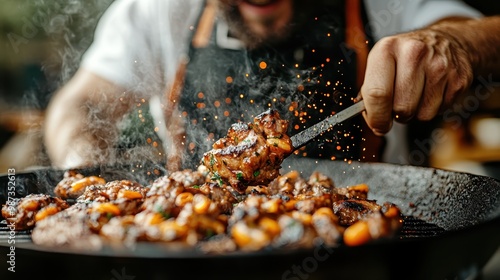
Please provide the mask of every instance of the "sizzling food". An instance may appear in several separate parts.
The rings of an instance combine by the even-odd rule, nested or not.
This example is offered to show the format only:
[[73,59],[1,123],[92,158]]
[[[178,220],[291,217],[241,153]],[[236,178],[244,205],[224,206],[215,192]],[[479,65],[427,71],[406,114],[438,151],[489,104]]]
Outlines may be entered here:
[[15,224],[15,230],[28,230],[33,228],[36,223],[69,207],[68,203],[62,199],[44,194],[31,194],[21,199],[16,199],[13,203],[4,205],[2,209],[2,216],[6,219],[9,224]]
[[[69,170],[55,188],[56,198],[45,195],[30,195],[18,201],[14,208],[10,205],[4,205],[2,215],[18,229],[33,228],[32,237],[34,243],[49,246],[65,246],[88,249],[99,249],[105,244],[132,245],[137,242],[155,242],[165,244],[179,244],[211,252],[224,252],[238,250],[259,250],[269,247],[311,247],[321,242],[330,246],[344,244],[352,246],[364,244],[372,240],[393,236],[402,226],[400,210],[391,203],[380,204],[368,198],[369,188],[366,184],[344,187],[336,187],[333,180],[322,173],[314,172],[309,178],[305,178],[296,170],[280,176],[279,171],[283,159],[292,152],[292,146],[289,138],[286,134],[288,122],[281,119],[276,111],[270,110],[255,118],[253,123],[232,125],[226,137],[215,142],[212,150],[205,154],[198,169],[177,171],[157,179],[148,187],[132,181],[120,180],[107,182],[96,176],[85,176]],[[247,197],[239,203],[233,195],[235,191]],[[77,198],[71,207],[64,199]]]
[[208,168],[212,174],[214,179],[227,183],[233,188],[240,193],[244,193],[247,185],[266,185],[279,175],[279,170],[284,159],[288,155],[293,151],[291,140],[286,133],[288,128],[288,121],[281,119],[278,112],[274,110],[269,110],[254,118],[253,123],[237,123],[232,125],[228,132],[226,137],[220,139],[213,144],[213,149],[205,154],[202,159],[202,164]]
[[310,247],[320,241],[328,245],[360,245],[375,239],[389,237],[395,234],[401,226],[401,216],[398,208],[390,203],[380,204],[367,199],[368,186],[335,187],[333,181],[323,174],[316,172],[306,179],[300,176],[299,172],[293,171],[278,177],[269,184],[250,186],[245,190],[246,199],[238,203],[226,187],[213,179],[202,165],[197,171],[183,170],[159,178],[149,186],[142,186],[134,182],[124,180],[89,186],[71,207],[63,199],[42,195],[30,195],[20,200],[15,215],[7,215],[7,205],[1,210],[5,218],[16,223],[17,229],[33,228],[32,238],[35,244],[50,246],[66,246],[83,249],[99,249],[105,244],[133,244],[138,241],[182,244],[191,247],[195,246],[210,252],[222,252],[236,250],[258,250],[268,247]]

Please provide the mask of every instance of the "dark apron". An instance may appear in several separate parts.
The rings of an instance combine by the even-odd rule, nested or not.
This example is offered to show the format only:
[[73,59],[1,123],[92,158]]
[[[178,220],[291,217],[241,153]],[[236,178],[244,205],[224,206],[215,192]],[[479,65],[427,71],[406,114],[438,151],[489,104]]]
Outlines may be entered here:
[[[253,122],[253,117],[269,108],[278,110],[282,118],[290,120],[289,135],[293,135],[352,104],[357,94],[356,81],[356,63],[355,56],[345,57],[352,52],[345,48],[345,11],[343,1],[317,11],[304,26],[286,45],[274,47],[264,47],[253,51],[228,49],[219,46],[216,39],[218,30],[215,25],[208,45],[203,48],[196,48],[191,44],[183,89],[181,93],[179,107],[186,124],[186,138],[185,145],[187,155],[183,157],[183,168],[192,168],[198,165],[203,153],[210,150],[214,141],[224,136],[233,122]],[[337,126],[320,140],[314,141],[299,151],[298,155],[319,158],[359,160],[360,156],[361,130],[361,119],[358,117]]]

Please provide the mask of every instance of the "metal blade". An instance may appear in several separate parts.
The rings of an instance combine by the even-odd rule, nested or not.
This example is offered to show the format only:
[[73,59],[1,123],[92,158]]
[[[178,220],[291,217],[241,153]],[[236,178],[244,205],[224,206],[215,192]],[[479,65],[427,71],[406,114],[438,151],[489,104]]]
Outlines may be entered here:
[[330,129],[334,126],[355,116],[365,110],[364,102],[363,103],[363,99],[347,108],[329,117],[310,127],[291,137],[291,139],[294,149],[300,148]]

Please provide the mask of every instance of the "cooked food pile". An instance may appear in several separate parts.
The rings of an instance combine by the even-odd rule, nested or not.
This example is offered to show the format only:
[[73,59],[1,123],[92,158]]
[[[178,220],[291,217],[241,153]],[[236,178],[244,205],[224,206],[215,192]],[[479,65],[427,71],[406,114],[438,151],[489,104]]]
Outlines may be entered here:
[[82,194],[71,204],[63,199],[42,194],[32,194],[20,199],[15,205],[3,205],[2,214],[7,220],[16,224],[16,230],[31,230],[34,243],[47,246],[66,246],[79,249],[98,249],[107,244],[117,244],[130,246],[140,241],[182,245],[199,248],[204,251],[217,253],[238,250],[259,250],[264,248],[297,247],[311,247],[321,242],[331,246],[340,244],[360,245],[375,239],[393,236],[401,226],[400,210],[390,202],[380,205],[367,198],[369,189],[365,184],[345,187],[335,187],[333,180],[316,171],[306,181],[296,170],[278,177],[267,185],[252,185],[245,189],[246,199],[239,203],[219,180],[214,180],[207,168],[200,166],[198,170],[183,170],[159,178],[147,187],[127,180],[109,181],[91,179],[75,172],[68,172],[61,181],[65,184],[73,179],[92,181],[96,183],[86,186]]
[[35,223],[49,216],[57,213],[69,207],[69,204],[65,201],[59,198],[50,196],[45,194],[31,194],[23,198],[10,201],[13,203],[4,205],[2,209],[2,215],[9,224],[14,224],[16,230],[26,230],[34,227]]
[[[9,223],[14,223],[17,230],[32,230],[32,239],[35,244],[55,247],[64,246],[80,249],[99,249],[106,245],[132,246],[137,242],[155,242],[159,244],[173,244],[198,248],[205,252],[219,253],[240,250],[256,251],[266,248],[297,247],[311,247],[321,243],[331,246],[342,244],[353,246],[364,244],[372,240],[393,236],[402,226],[400,210],[391,203],[378,204],[368,198],[369,187],[364,184],[336,188],[332,179],[316,171],[305,180],[297,170],[280,176],[279,172],[283,159],[293,151],[290,139],[286,134],[288,122],[281,119],[276,111],[270,110],[255,118],[253,123],[232,125],[226,137],[219,140],[213,145],[213,149],[205,154],[197,170],[181,170],[159,178],[147,186],[128,180],[106,181],[98,176],[85,176],[73,170],[67,171],[54,189],[55,197],[44,194],[32,194],[3,206],[2,214]],[[245,196],[244,200],[238,201],[241,195]]]
[[228,132],[226,137],[220,139],[213,144],[213,149],[203,155],[202,163],[210,170],[214,178],[228,184],[238,192],[244,193],[247,185],[266,185],[278,176],[281,165],[285,157],[293,152],[292,144],[290,139],[287,134],[288,125],[288,121],[281,119],[278,112],[271,109],[255,117],[253,123],[237,123],[232,125]]

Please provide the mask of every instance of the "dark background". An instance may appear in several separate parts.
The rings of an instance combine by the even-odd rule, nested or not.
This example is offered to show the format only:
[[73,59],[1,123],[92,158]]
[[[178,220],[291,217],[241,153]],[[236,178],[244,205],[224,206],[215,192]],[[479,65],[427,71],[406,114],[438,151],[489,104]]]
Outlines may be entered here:
[[481,11],[483,14],[488,15],[495,15],[500,13],[500,2],[496,1],[478,0],[477,1],[467,0],[468,1],[463,1],[465,2],[469,5]]

